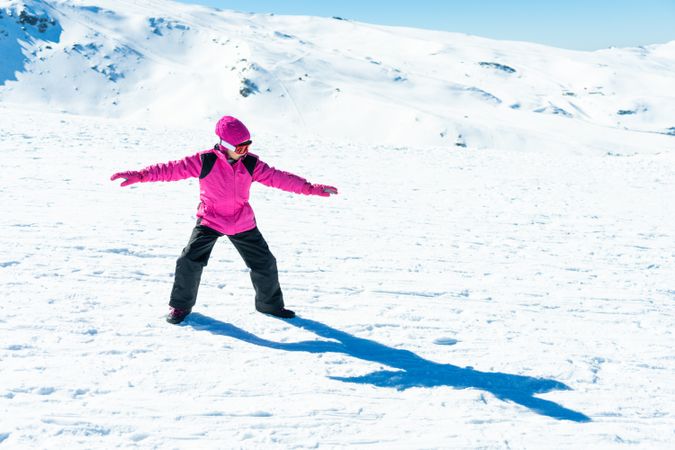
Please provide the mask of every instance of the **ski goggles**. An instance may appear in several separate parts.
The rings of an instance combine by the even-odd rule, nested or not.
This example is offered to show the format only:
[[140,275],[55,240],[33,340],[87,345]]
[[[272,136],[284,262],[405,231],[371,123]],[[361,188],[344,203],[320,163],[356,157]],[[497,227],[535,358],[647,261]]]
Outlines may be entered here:
[[252,142],[251,140],[246,141],[235,146],[233,146],[226,142],[221,139],[220,146],[228,150],[235,152],[236,154],[243,155],[247,153]]

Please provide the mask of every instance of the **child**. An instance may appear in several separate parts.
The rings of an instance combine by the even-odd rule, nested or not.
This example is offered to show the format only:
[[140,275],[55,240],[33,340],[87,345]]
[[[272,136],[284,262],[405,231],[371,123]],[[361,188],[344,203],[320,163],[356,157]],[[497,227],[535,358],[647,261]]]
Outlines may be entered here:
[[270,167],[255,155],[247,152],[251,144],[249,131],[242,122],[232,116],[224,116],[216,124],[216,134],[221,140],[212,150],[206,150],[180,160],[153,165],[139,171],[130,171],[115,173],[110,180],[123,178],[122,187],[139,182],[173,181],[199,176],[200,190],[200,201],[197,213],[198,220],[187,245],[176,262],[175,279],[169,302],[170,309],[166,319],[169,323],[177,324],[183,321],[195,305],[201,274],[209,259],[213,247],[218,237],[227,236],[240,254],[250,271],[250,275],[255,292],[255,307],[260,312],[283,318],[293,318],[295,313],[285,308],[281,289],[279,284],[276,260],[257,227],[253,211],[248,201],[251,183],[256,181],[268,186],[300,194],[326,196],[337,193],[337,189],[331,186],[312,184],[298,176]]

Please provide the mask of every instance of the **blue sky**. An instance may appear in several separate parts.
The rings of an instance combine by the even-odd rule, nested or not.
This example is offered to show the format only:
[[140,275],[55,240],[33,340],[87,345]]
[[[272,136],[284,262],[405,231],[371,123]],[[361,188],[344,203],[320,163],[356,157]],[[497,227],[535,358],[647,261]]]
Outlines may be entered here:
[[337,16],[364,22],[460,32],[498,39],[531,41],[569,49],[592,50],[614,46],[621,47],[653,44],[675,40],[675,0],[501,0],[338,0],[183,0],[183,3],[192,3],[247,12],[259,12],[296,15]]

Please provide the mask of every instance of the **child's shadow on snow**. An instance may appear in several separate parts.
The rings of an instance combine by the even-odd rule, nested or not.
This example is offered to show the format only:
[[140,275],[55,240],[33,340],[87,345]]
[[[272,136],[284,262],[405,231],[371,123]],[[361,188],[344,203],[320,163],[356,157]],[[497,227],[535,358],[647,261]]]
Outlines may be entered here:
[[196,329],[234,338],[259,346],[287,351],[295,351],[315,353],[342,353],[349,356],[382,364],[399,370],[383,370],[357,377],[329,377],[335,380],[392,388],[403,390],[413,387],[428,387],[447,386],[455,388],[472,388],[487,391],[502,400],[510,400],[540,414],[561,420],[569,420],[579,422],[587,422],[591,419],[584,414],[566,408],[554,402],[535,397],[535,395],[555,390],[570,390],[568,386],[555,380],[496,372],[483,372],[470,368],[463,368],[448,364],[441,364],[427,360],[409,351],[390,347],[371,340],[360,338],[335,329],[319,322],[297,317],[285,323],[307,330],[321,337],[333,341],[307,341],[292,343],[281,343],[267,340],[256,336],[235,326],[198,313],[192,313],[188,318],[186,324]]

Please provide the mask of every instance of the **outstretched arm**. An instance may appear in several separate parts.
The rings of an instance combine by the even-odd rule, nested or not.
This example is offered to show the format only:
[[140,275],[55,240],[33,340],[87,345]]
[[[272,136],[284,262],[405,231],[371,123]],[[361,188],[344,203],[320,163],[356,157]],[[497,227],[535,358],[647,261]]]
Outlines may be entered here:
[[259,160],[258,161],[253,173],[253,180],[259,182],[264,185],[299,194],[310,195],[328,196],[339,193],[335,187],[324,185],[312,184],[305,179],[294,174],[276,169]]
[[111,180],[115,180],[121,178],[125,179],[120,186],[126,186],[140,182],[173,181],[199,176],[201,169],[201,161],[200,154],[196,154],[180,160],[156,164],[145,168],[139,171],[128,171],[115,173],[111,176]]

